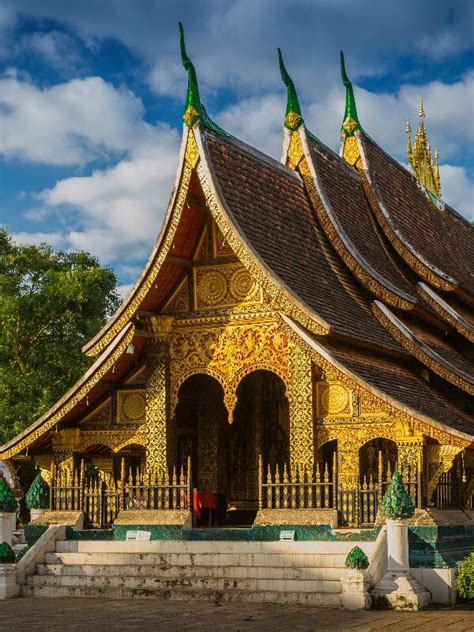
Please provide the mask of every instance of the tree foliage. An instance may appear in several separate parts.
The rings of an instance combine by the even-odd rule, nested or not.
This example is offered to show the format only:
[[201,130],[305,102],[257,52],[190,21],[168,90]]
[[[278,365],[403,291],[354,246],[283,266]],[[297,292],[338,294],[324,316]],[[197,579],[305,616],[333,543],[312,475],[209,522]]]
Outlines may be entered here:
[[474,551],[466,557],[458,569],[456,575],[456,583],[458,594],[461,598],[468,599],[474,599]]
[[55,251],[47,245],[27,246],[15,244],[4,230],[0,229],[0,445],[23,430],[39,416],[78,379],[91,363],[80,349],[101,327],[109,314],[117,308],[119,300],[116,290],[116,277],[111,269],[102,267],[96,258],[85,252],[70,252]]

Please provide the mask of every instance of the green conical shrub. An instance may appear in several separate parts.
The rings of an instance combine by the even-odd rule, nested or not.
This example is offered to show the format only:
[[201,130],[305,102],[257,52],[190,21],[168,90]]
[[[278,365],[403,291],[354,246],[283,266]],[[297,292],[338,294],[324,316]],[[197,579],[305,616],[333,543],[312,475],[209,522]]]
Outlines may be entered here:
[[9,513],[15,512],[17,508],[17,503],[13,496],[11,489],[6,480],[2,476],[0,479],[0,512],[4,512]]
[[50,489],[48,484],[42,477],[41,473],[38,474],[33,481],[25,497],[27,507],[31,509],[45,509],[49,508],[50,498]]
[[15,563],[16,559],[15,553],[11,547],[7,542],[0,543],[0,564],[6,564]]
[[346,558],[345,563],[345,567],[352,569],[366,569],[369,565],[369,561],[367,556],[363,550],[359,546],[355,546],[349,553]]
[[394,520],[407,519],[413,516],[415,512],[415,507],[412,499],[406,490],[400,472],[395,471],[389,487],[382,500],[380,508],[380,515],[385,518]]

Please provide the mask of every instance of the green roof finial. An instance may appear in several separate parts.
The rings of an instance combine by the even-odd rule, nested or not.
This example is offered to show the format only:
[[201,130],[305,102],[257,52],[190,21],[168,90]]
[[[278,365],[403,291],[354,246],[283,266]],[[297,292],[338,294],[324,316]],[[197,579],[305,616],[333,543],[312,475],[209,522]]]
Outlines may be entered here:
[[193,64],[189,58],[186,51],[184,36],[184,31],[181,22],[179,22],[180,40],[181,57],[183,65],[188,73],[188,84],[185,108],[183,116],[183,121],[188,127],[192,127],[202,116],[202,106],[200,101],[198,84],[196,72]]
[[346,101],[344,117],[341,129],[347,136],[352,136],[357,130],[361,128],[357,113],[356,104],[352,85],[346,73],[344,55],[341,50],[340,55],[341,77],[346,90]]
[[285,67],[280,49],[278,49],[279,66],[282,80],[287,87],[287,104],[284,123],[287,128],[293,131],[299,128],[303,121],[300,107],[294,83],[287,71]]

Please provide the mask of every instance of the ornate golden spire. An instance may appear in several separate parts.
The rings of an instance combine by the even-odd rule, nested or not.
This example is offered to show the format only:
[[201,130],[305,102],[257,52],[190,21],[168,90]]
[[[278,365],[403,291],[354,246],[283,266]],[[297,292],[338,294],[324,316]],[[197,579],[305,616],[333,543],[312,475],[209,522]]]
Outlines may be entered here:
[[439,153],[437,147],[433,158],[429,142],[427,137],[424,123],[425,115],[424,107],[422,98],[420,96],[419,117],[419,125],[415,137],[413,146],[411,142],[411,128],[409,120],[406,128],[408,138],[407,141],[407,155],[409,163],[415,176],[426,189],[437,197],[441,198],[441,188],[439,170]]

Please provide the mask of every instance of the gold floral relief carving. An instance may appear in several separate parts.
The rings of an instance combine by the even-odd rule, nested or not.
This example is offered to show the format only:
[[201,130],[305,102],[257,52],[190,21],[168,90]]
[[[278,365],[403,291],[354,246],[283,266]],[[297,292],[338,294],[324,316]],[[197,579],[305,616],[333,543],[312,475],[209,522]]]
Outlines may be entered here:
[[237,387],[244,376],[255,370],[264,369],[275,372],[288,386],[288,345],[286,336],[282,334],[278,325],[272,321],[267,323],[220,326],[178,331],[172,335],[170,346],[171,370],[171,410],[175,410],[179,388],[188,377],[198,373],[204,373],[217,379],[224,389],[224,402],[228,410],[230,423],[237,398]]
[[162,310],[163,313],[174,313],[185,312],[189,311],[188,279],[186,275],[182,280],[178,285],[178,286]]
[[122,423],[143,423],[145,420],[146,403],[145,402],[146,390],[137,390],[117,391],[117,422]]
[[428,501],[430,500],[435,490],[440,478],[443,473],[447,473],[451,468],[455,457],[463,450],[460,447],[451,445],[427,445],[428,469],[427,494]]
[[157,470],[163,473],[167,467],[167,414],[168,410],[167,405],[167,358],[165,353],[158,355],[151,360],[152,364],[150,376],[147,382],[146,395],[146,456],[147,470]]
[[144,445],[144,441],[139,437],[144,437],[144,433],[143,426],[139,428],[129,428],[125,429],[83,431],[81,437],[81,445],[80,450],[83,452],[95,446],[107,446],[111,451],[115,452],[122,448],[122,444],[135,443],[139,445]]
[[214,220],[212,223],[213,251],[214,258],[225,257],[229,257],[235,255],[230,245],[215,222]]
[[195,138],[193,131],[189,129],[185,153],[185,160],[188,164],[191,169],[195,168],[199,160],[199,150]]
[[243,265],[238,262],[216,266],[197,267],[193,269],[194,285],[194,310],[205,310],[226,307],[252,305],[262,303],[263,298],[261,289]]
[[289,349],[289,371],[287,392],[289,403],[290,429],[290,460],[292,464],[303,466],[314,466],[314,432],[312,363],[310,358],[298,347],[290,342]]
[[53,455],[38,455],[33,458],[40,472],[42,477],[50,486],[51,484],[51,468],[53,461]]
[[350,417],[352,414],[352,401],[351,392],[339,383],[325,382],[317,382],[316,387],[317,401],[317,417],[335,416],[342,417],[346,416]]

